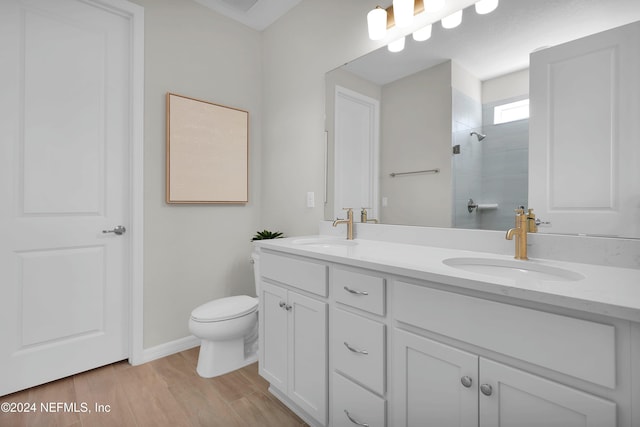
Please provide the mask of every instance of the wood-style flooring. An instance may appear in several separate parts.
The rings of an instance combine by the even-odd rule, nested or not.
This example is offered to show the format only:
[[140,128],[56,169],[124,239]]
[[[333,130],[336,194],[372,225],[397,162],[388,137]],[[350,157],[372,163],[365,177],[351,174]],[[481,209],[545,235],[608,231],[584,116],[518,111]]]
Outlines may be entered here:
[[[306,426],[304,422],[267,391],[268,383],[258,375],[257,363],[225,375],[210,379],[205,379],[198,376],[195,370],[198,354],[198,347],[138,366],[131,366],[126,362],[120,362],[9,395],[0,397],[0,403],[36,404],[36,411],[31,413],[5,413],[0,410],[0,427],[165,427],[191,426],[216,427],[267,427]],[[54,409],[60,407],[60,412],[47,412],[40,409],[42,404]]]

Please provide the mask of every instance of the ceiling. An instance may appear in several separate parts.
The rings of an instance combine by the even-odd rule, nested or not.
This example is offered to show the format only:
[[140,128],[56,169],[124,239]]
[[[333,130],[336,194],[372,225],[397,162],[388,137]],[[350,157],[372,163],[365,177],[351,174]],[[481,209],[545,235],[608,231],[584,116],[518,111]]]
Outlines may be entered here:
[[194,0],[197,2],[219,13],[259,31],[262,31],[295,6],[302,0]]
[[530,53],[535,50],[559,44],[622,25],[640,20],[640,0],[500,0],[499,8],[487,15],[478,15],[472,6],[464,10],[462,23],[458,28],[447,30],[442,28],[439,22],[433,24],[432,37],[425,42],[415,42],[410,35],[406,37],[406,47],[401,53],[391,53],[384,47],[345,65],[346,69],[368,80],[382,85],[451,59],[482,81],[528,67]]

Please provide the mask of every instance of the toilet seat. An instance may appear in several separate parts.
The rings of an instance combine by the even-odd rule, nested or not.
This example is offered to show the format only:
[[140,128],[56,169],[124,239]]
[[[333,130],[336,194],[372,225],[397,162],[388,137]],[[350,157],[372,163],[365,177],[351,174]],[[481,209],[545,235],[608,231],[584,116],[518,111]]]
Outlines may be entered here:
[[254,312],[258,309],[258,299],[244,295],[217,299],[204,304],[194,309],[191,314],[191,320],[204,323],[223,321],[238,318]]

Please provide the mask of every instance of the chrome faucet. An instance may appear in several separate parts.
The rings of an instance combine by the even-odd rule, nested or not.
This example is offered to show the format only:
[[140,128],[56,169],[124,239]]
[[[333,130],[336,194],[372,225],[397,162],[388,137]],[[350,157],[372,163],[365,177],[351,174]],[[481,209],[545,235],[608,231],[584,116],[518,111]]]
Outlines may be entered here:
[[347,240],[353,240],[353,209],[351,208],[344,208],[342,209],[347,210],[347,219],[341,219],[337,218],[333,223],[333,227],[335,227],[339,224],[347,224]]
[[505,237],[508,240],[513,240],[515,236],[515,259],[526,260],[528,259],[527,252],[527,234],[530,232],[534,233],[537,232],[537,228],[536,219],[532,209],[528,209],[528,213],[526,215],[522,206],[521,208],[515,209],[516,218],[515,219],[515,227],[508,230]]

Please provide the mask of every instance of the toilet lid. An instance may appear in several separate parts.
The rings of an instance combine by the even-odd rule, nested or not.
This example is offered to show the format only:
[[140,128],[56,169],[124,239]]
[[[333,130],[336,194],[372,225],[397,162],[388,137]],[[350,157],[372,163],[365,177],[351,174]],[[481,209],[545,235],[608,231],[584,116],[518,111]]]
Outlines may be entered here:
[[191,318],[196,321],[205,322],[211,322],[227,320],[243,316],[257,310],[258,304],[258,299],[244,295],[217,299],[204,304],[194,309],[191,314]]

